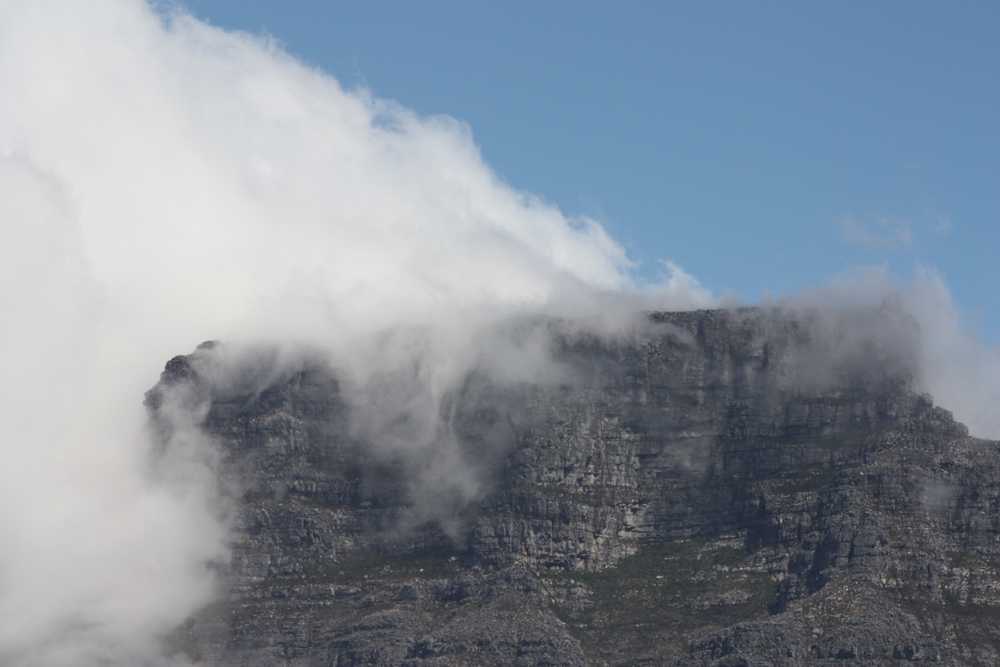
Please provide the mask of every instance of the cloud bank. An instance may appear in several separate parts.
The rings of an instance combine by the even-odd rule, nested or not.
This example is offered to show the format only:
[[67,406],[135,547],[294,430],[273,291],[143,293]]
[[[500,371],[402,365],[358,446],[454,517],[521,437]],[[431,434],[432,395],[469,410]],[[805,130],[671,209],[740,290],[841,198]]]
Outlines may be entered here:
[[0,663],[22,665],[144,664],[160,662],[157,639],[214,595],[206,563],[226,559],[226,512],[213,482],[213,448],[189,423],[155,465],[140,397],[155,382],[165,360],[210,338],[237,341],[279,340],[325,348],[361,383],[413,357],[408,343],[379,348],[371,342],[390,326],[424,333],[426,387],[442,386],[475,353],[473,341],[493,323],[516,314],[577,315],[640,307],[679,308],[710,305],[711,295],[675,266],[665,283],[636,292],[623,249],[592,219],[569,219],[540,198],[512,189],[485,164],[467,126],[449,117],[423,117],[362,90],[345,91],[336,80],[293,59],[265,39],[215,29],[180,11],[163,15],[139,0],[13,0],[0,4],[0,218],[2,433],[0,472]]
[[[450,384],[490,349],[495,373],[516,382],[544,369],[544,352],[530,339],[515,351],[491,334],[499,323],[536,314],[586,318],[611,329],[640,309],[686,309],[716,305],[710,292],[672,263],[662,284],[636,287],[623,249],[593,219],[569,219],[545,200],[511,188],[484,162],[467,126],[447,116],[423,117],[363,89],[346,91],[330,76],[300,64],[266,39],[212,28],[179,11],[164,15],[140,0],[6,0],[0,8],[0,225],[0,384],[0,664],[25,665],[168,665],[157,644],[162,636],[215,594],[208,564],[227,559],[226,495],[214,485],[214,448],[181,410],[166,450],[155,452],[141,401],[168,359],[212,338],[250,345],[267,340],[325,350],[374,409],[403,375],[417,383],[413,393],[391,401],[434,415]],[[941,402],[984,434],[1000,434],[998,419],[983,401],[1000,365],[976,366],[985,353],[967,340],[953,316],[942,281],[929,275],[909,304],[932,333],[926,353],[929,383]],[[896,289],[866,277],[864,290]],[[427,423],[425,441],[435,438],[434,423]]]

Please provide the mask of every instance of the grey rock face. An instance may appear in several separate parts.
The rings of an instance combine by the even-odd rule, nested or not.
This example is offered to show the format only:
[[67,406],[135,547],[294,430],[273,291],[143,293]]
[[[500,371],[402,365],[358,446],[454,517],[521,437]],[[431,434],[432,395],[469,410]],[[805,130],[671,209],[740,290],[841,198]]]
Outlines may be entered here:
[[172,646],[192,659],[220,665],[576,665],[593,664],[764,665],[1000,664],[1000,444],[975,439],[919,389],[914,353],[917,332],[908,317],[890,309],[798,314],[748,310],[653,314],[630,333],[601,337],[568,322],[540,321],[563,374],[557,383],[502,382],[474,367],[441,404],[447,409],[447,451],[475,473],[476,491],[456,496],[447,484],[423,483],[441,452],[385,448],[359,422],[357,401],[321,356],[280,363],[263,352],[216,371],[224,346],[208,346],[172,360],[147,398],[152,423],[166,444],[185,425],[196,424],[221,447],[220,477],[239,501],[232,562],[224,568],[225,594],[174,634]]

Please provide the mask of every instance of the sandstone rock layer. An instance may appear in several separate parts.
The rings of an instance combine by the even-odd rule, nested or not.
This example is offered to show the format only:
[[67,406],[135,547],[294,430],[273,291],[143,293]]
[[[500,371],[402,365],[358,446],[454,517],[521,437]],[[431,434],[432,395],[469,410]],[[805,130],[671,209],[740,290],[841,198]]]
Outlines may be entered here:
[[[438,406],[441,444],[412,451],[376,442],[336,370],[316,355],[285,366],[248,359],[223,382],[211,372],[221,346],[207,345],[169,362],[160,383],[146,395],[152,424],[165,444],[175,437],[185,414],[220,450],[219,479],[237,503],[232,562],[220,566],[221,597],[170,637],[172,650],[209,665],[880,665],[916,662],[1000,666],[1000,444],[974,438],[920,390],[915,327],[907,316],[886,306],[878,310],[796,313],[752,309],[653,314],[626,333],[599,335],[569,321],[538,321],[561,376],[546,382],[503,382],[473,367]],[[456,474],[474,476],[468,485],[430,477],[445,456],[461,462]],[[391,434],[405,440],[407,424],[402,419]]]

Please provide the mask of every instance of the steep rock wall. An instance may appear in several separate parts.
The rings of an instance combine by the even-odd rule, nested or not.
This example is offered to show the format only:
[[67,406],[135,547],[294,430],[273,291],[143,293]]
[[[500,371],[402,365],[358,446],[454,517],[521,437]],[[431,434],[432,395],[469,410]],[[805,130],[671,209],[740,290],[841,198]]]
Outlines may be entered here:
[[794,314],[757,310],[657,313],[626,333],[600,336],[572,322],[543,321],[553,360],[566,370],[558,383],[503,383],[474,368],[445,400],[447,437],[462,461],[476,463],[478,491],[470,496],[433,496],[412,481],[424,455],[382,449],[351,424],[357,407],[323,357],[306,355],[290,366],[254,357],[221,382],[212,369],[220,348],[210,345],[169,362],[159,385],[146,395],[153,423],[166,444],[178,427],[177,413],[189,414],[222,448],[220,474],[239,501],[232,562],[224,571],[228,593],[175,636],[177,650],[220,664],[631,664],[636,660],[697,665],[756,659],[773,664],[873,664],[916,659],[998,665],[1000,588],[1000,448],[973,438],[918,389],[915,325],[901,312],[885,309]]

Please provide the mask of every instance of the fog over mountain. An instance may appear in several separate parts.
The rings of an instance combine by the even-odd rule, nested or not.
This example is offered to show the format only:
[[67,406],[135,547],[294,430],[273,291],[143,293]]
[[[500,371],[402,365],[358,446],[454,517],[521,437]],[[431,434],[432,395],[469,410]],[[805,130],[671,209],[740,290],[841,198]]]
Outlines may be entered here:
[[[232,490],[216,481],[217,450],[187,406],[176,411],[168,447],[155,447],[142,400],[167,361],[207,340],[223,340],[240,377],[218,364],[213,386],[267,384],[309,358],[338,369],[359,412],[353,427],[389,449],[414,451],[415,489],[477,498],[482,479],[441,432],[442,399],[471,368],[503,381],[562,382],[569,371],[551,360],[544,339],[510,329],[538,315],[571,319],[603,336],[621,335],[647,310],[686,310],[730,304],[670,262],[660,284],[635,284],[624,249],[593,219],[568,219],[549,201],[511,188],[482,160],[469,127],[449,116],[423,117],[301,64],[265,39],[213,28],[180,11],[160,10],[137,0],[9,0],[0,4],[0,264],[3,317],[0,321],[0,663],[13,665],[168,664],[158,640],[215,595],[212,564],[228,559]],[[1000,438],[1000,355],[964,334],[942,277],[928,269],[916,284],[902,286],[876,268],[800,295],[781,307],[842,309],[894,299],[920,323],[924,387],[977,436]],[[268,355],[248,378],[244,358],[265,349]]]

